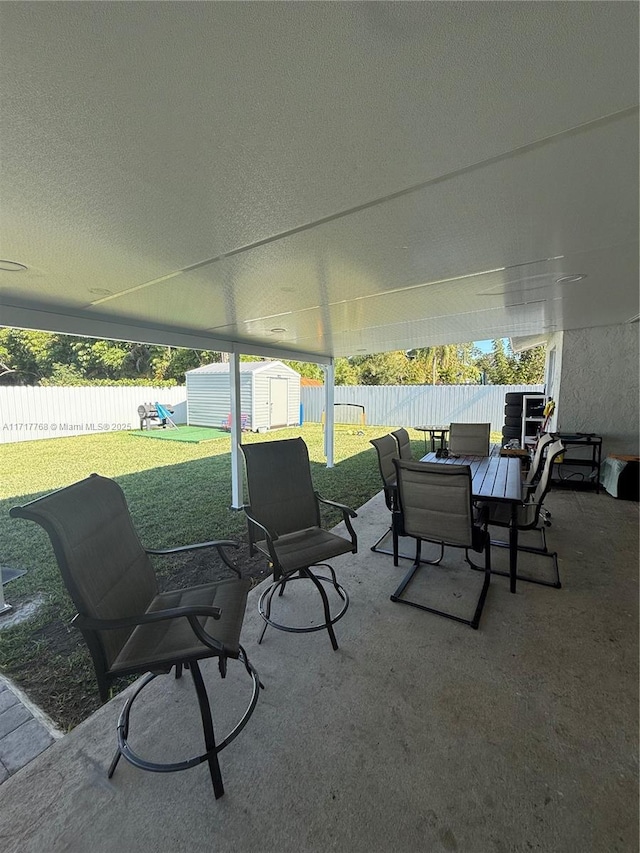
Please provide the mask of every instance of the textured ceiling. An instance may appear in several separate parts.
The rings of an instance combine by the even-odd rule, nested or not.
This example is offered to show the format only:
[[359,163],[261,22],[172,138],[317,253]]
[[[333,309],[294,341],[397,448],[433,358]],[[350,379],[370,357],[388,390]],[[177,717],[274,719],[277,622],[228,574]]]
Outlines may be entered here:
[[[638,7],[631,3],[366,3],[69,3],[0,3],[2,243],[0,257],[26,264],[25,272],[0,272],[0,320],[3,324],[217,349],[326,357],[625,322],[638,313]],[[577,284],[557,284],[568,273],[588,276]]]

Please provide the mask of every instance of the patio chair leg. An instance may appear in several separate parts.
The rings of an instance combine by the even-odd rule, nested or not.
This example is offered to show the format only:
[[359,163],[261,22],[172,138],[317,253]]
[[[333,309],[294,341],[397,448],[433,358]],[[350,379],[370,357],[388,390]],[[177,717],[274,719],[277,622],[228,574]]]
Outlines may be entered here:
[[[471,628],[478,630],[480,618],[490,583],[491,577],[491,545],[489,536],[487,532],[485,546],[485,568],[484,566],[485,576],[483,586],[474,616],[471,623]],[[468,550],[465,548],[465,554],[468,554]]]
[[[267,620],[270,618],[271,610],[271,603],[273,595],[276,589],[281,584],[275,584],[269,591],[266,597],[265,602],[265,616]],[[263,627],[258,640],[258,644],[261,644],[268,626],[268,622],[266,620]]]
[[[119,746],[110,764],[107,775],[107,778],[111,779],[123,754]],[[127,741],[129,730],[129,717],[127,715],[119,721],[119,725],[121,724],[122,735],[125,742]]]
[[[399,555],[399,535],[394,525],[392,525],[379,539],[370,549],[375,552],[386,555],[393,556],[393,563],[394,567],[399,567],[399,558],[413,560],[413,557],[403,555]],[[391,531],[392,535],[393,550],[379,549],[378,545],[388,536]],[[421,559],[421,563],[427,565],[437,565],[442,561],[444,553],[444,546],[441,546],[441,550],[439,558],[435,560],[425,560]]]
[[[483,569],[477,568],[485,572],[485,577],[482,589],[472,619],[467,619],[402,597],[404,592],[420,568],[422,564],[433,565],[434,563],[421,560],[421,539],[416,539],[416,556],[413,564],[396,590],[390,597],[390,601],[411,606],[420,610],[442,616],[453,621],[468,625],[474,629],[478,629],[480,618],[490,583],[491,572],[490,555]],[[487,555],[489,554],[489,545],[487,544]]]
[[331,615],[330,608],[327,596],[321,582],[316,577],[310,569],[301,570],[314,584],[318,590],[322,599],[325,618],[325,628],[326,626],[334,651],[339,649],[333,626],[331,623]]
[[337,577],[335,571],[331,565],[323,563],[319,563],[314,566],[328,569],[331,576],[331,581],[339,597],[344,601],[346,600],[346,597],[337,581]]
[[[557,558],[557,552],[551,552],[546,549],[546,541],[544,549],[518,545],[518,552],[532,553],[552,559],[554,564],[555,580],[551,581],[524,576],[517,574],[515,578],[519,581],[550,587],[557,589],[561,589],[562,585],[559,574],[559,568]],[[476,571],[484,571],[484,568],[474,563],[469,556],[468,549],[465,549],[465,559],[472,569]],[[491,545],[495,547],[505,548],[509,548],[509,543],[498,540],[491,540]],[[510,572],[493,569],[490,572],[495,575],[506,577],[510,577]]]
[[198,699],[201,715],[208,763],[214,791],[215,799],[219,798],[225,793],[219,764],[209,701],[198,663],[193,661],[190,668]]
[[288,578],[283,578],[283,580],[280,586],[279,593],[278,592],[279,597],[282,597],[284,593],[286,586]]
[[269,623],[265,622],[261,632],[258,640],[258,644],[261,644],[265,635],[268,624]]
[[175,677],[176,679],[180,679],[182,675],[182,664],[180,663],[175,665]]
[[[392,525],[388,530],[384,532],[380,538],[373,545],[370,550],[375,553],[385,554],[383,555],[393,556],[394,560],[394,566],[398,566],[398,561],[399,557],[398,552],[399,548],[398,535]],[[390,533],[392,534],[392,551],[379,547],[381,544]]]
[[370,550],[377,553],[381,553],[391,555],[392,552],[382,549],[378,547],[393,529],[390,526],[379,538],[376,542],[372,545]]
[[[276,581],[269,586],[261,595],[258,604],[258,611],[265,623],[258,641],[260,645],[265,634],[267,625],[271,625],[280,630],[292,633],[309,633],[326,629],[328,633],[334,650],[339,649],[333,626],[338,621],[343,617],[349,607],[349,597],[347,591],[339,584],[333,567],[328,564],[319,563],[313,565],[329,569],[329,576],[315,575],[308,567],[293,571],[284,578]],[[324,620],[314,620],[311,625],[296,627],[279,623],[271,618],[271,610],[274,595],[284,582],[288,583],[294,580],[310,580],[318,590],[323,604]],[[335,615],[332,614],[324,583],[330,583],[334,588],[343,605]]]
[[116,751],[108,770],[107,776],[109,779],[112,778],[122,754],[119,748]]

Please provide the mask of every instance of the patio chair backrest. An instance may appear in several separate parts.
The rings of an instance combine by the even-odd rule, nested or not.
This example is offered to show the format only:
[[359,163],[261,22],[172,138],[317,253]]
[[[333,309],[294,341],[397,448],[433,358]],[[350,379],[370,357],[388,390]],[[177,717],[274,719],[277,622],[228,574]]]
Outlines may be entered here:
[[252,514],[260,524],[281,535],[320,525],[320,514],[311,476],[310,464],[307,446],[302,438],[295,438],[242,445],[241,449],[245,458],[248,496]]
[[[48,533],[64,583],[80,615],[99,619],[115,619],[142,614],[158,591],[154,570],[133,526],[126,501],[120,486],[113,480],[92,473],[88,478],[38,499],[22,507],[13,507],[10,512],[11,516],[35,521]],[[118,655],[133,629],[125,628],[93,633],[94,641],[88,642],[95,660],[95,639],[99,640],[107,669]]]
[[553,465],[557,457],[563,453],[565,449],[562,441],[558,439],[547,445],[547,452],[541,476],[531,497],[531,502],[540,507],[551,485],[551,478]]
[[390,434],[394,437],[398,444],[399,458],[403,460],[407,460],[411,461],[413,459],[410,439],[407,430],[403,428],[399,428]]
[[470,455],[489,456],[490,423],[451,423],[449,437],[449,449],[451,453],[462,455]]
[[437,463],[409,462],[395,459],[394,463],[397,474],[398,502],[404,533],[417,538],[464,547],[473,547],[473,514],[471,468],[466,465],[445,465]]
[[549,433],[543,433],[537,441],[536,447],[529,471],[525,480],[525,485],[533,484],[541,474],[543,463],[545,447],[553,440],[553,436]]
[[384,486],[387,487],[395,485],[396,479],[396,471],[394,465],[393,460],[399,457],[399,452],[397,443],[392,434],[388,434],[377,439],[370,440],[377,453],[379,468]]
[[393,459],[397,459],[399,455],[398,444],[392,433],[370,441],[377,453],[378,463],[381,476],[383,481],[385,501],[388,509],[393,511],[395,494],[396,478],[396,472]]

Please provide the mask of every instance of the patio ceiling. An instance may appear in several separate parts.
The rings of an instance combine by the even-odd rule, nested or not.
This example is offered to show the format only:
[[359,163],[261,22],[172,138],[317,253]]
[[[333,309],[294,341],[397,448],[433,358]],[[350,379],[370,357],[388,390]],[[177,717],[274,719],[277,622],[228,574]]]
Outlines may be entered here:
[[[638,8],[632,3],[23,3],[2,4],[2,257],[26,265],[24,272],[0,271],[0,321],[5,325],[223,350],[325,360],[331,357],[503,336],[515,337],[625,322],[638,314]],[[556,279],[577,274],[587,277],[573,284]]]

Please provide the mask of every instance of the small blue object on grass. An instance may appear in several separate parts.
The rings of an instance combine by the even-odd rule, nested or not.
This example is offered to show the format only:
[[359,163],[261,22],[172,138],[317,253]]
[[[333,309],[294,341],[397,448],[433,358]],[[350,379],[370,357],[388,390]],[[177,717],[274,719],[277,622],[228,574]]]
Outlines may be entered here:
[[161,419],[163,426],[169,424],[173,428],[177,429],[177,425],[173,421],[171,418],[170,413],[163,405],[156,402],[155,406],[157,417]]

